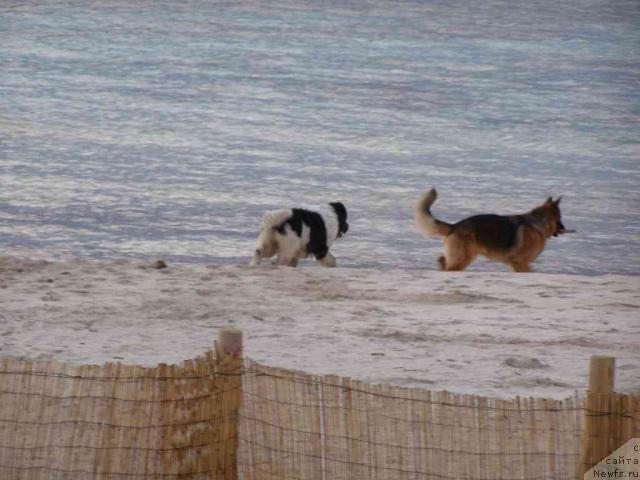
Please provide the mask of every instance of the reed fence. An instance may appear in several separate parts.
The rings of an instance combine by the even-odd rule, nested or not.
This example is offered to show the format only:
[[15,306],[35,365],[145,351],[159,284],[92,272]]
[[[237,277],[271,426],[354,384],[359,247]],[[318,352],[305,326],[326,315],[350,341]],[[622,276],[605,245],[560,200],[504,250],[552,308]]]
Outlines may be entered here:
[[575,479],[630,438],[640,436],[640,397],[613,393],[613,359],[593,357],[589,392],[562,400],[519,398],[508,400],[382,385],[371,385],[338,376],[319,376],[261,365],[241,355],[241,333],[224,329],[214,351],[179,365],[159,365],[153,368],[115,364],[100,366],[76,366],[52,362],[35,362],[0,358],[0,479],[18,479],[153,478],[277,480],[405,480],[458,479],[474,480]]

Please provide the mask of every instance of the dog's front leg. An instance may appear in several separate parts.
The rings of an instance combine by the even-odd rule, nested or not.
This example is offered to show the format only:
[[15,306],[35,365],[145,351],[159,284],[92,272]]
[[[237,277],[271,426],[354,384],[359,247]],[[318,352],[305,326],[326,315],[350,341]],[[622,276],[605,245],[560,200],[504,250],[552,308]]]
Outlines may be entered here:
[[320,264],[326,267],[332,268],[337,266],[337,263],[335,258],[332,254],[328,252],[323,258],[319,259],[318,260]]

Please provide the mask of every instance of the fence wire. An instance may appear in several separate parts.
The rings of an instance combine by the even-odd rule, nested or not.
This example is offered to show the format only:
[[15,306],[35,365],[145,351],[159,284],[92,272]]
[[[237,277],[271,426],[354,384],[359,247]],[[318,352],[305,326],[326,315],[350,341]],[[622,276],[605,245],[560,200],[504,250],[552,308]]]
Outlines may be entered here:
[[245,359],[243,382],[243,405],[240,416],[240,450],[239,465],[242,478],[251,479],[271,478],[325,480],[457,479],[476,480],[576,479],[580,458],[584,415],[608,415],[614,418],[633,418],[640,427],[639,404],[630,411],[606,413],[584,409],[584,398],[577,394],[564,400],[525,398],[505,400],[383,385],[373,385],[334,376],[320,376],[263,366]]
[[73,366],[50,362],[29,362],[0,358],[0,479],[91,478],[232,478],[237,473],[240,479],[319,480],[463,480],[575,479],[579,461],[584,417],[611,417],[613,421],[631,421],[640,435],[640,400],[635,396],[626,410],[611,412],[585,408],[584,398],[577,394],[564,400],[521,398],[506,400],[384,385],[371,385],[345,378],[315,375],[264,366],[247,359],[235,371],[226,370],[210,351],[202,357],[176,365],[161,365],[151,368],[113,364],[102,366]]

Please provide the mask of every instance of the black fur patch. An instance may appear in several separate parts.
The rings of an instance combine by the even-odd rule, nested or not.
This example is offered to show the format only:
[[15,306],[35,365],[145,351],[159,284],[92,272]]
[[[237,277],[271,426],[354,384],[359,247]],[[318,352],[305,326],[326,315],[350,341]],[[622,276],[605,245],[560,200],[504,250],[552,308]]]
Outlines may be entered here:
[[492,214],[483,214],[469,217],[453,225],[454,230],[471,225],[477,241],[481,244],[493,249],[505,251],[515,246],[517,242],[517,234],[518,228],[521,223],[517,217],[511,217]]
[[327,230],[323,218],[319,213],[303,209],[293,208],[291,217],[275,228],[280,234],[286,234],[285,228],[287,224],[300,238],[302,235],[303,224],[309,228],[310,232],[310,238],[306,248],[307,253],[312,254],[319,260],[325,257],[328,253],[327,240]]
[[347,222],[347,212],[345,206],[340,202],[331,202],[330,205],[333,209],[336,214],[339,224],[339,234],[344,234],[348,232],[349,226]]

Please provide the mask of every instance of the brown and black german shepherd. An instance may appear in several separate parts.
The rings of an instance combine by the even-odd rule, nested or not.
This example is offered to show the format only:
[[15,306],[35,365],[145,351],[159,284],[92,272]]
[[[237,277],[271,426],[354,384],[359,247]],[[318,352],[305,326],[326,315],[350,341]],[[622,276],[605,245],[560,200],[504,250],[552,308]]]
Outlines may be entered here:
[[568,232],[562,223],[559,205],[561,198],[554,200],[550,197],[543,204],[524,214],[507,216],[491,214],[484,214],[472,216],[453,224],[446,223],[433,217],[430,210],[437,197],[436,189],[432,189],[421,196],[415,207],[415,220],[418,227],[428,236],[440,235],[444,237],[445,254],[437,259],[441,270],[452,271],[463,270],[472,263],[479,253],[492,260],[499,261],[509,265],[514,272],[531,272],[530,265],[544,249],[546,241],[549,237]]

